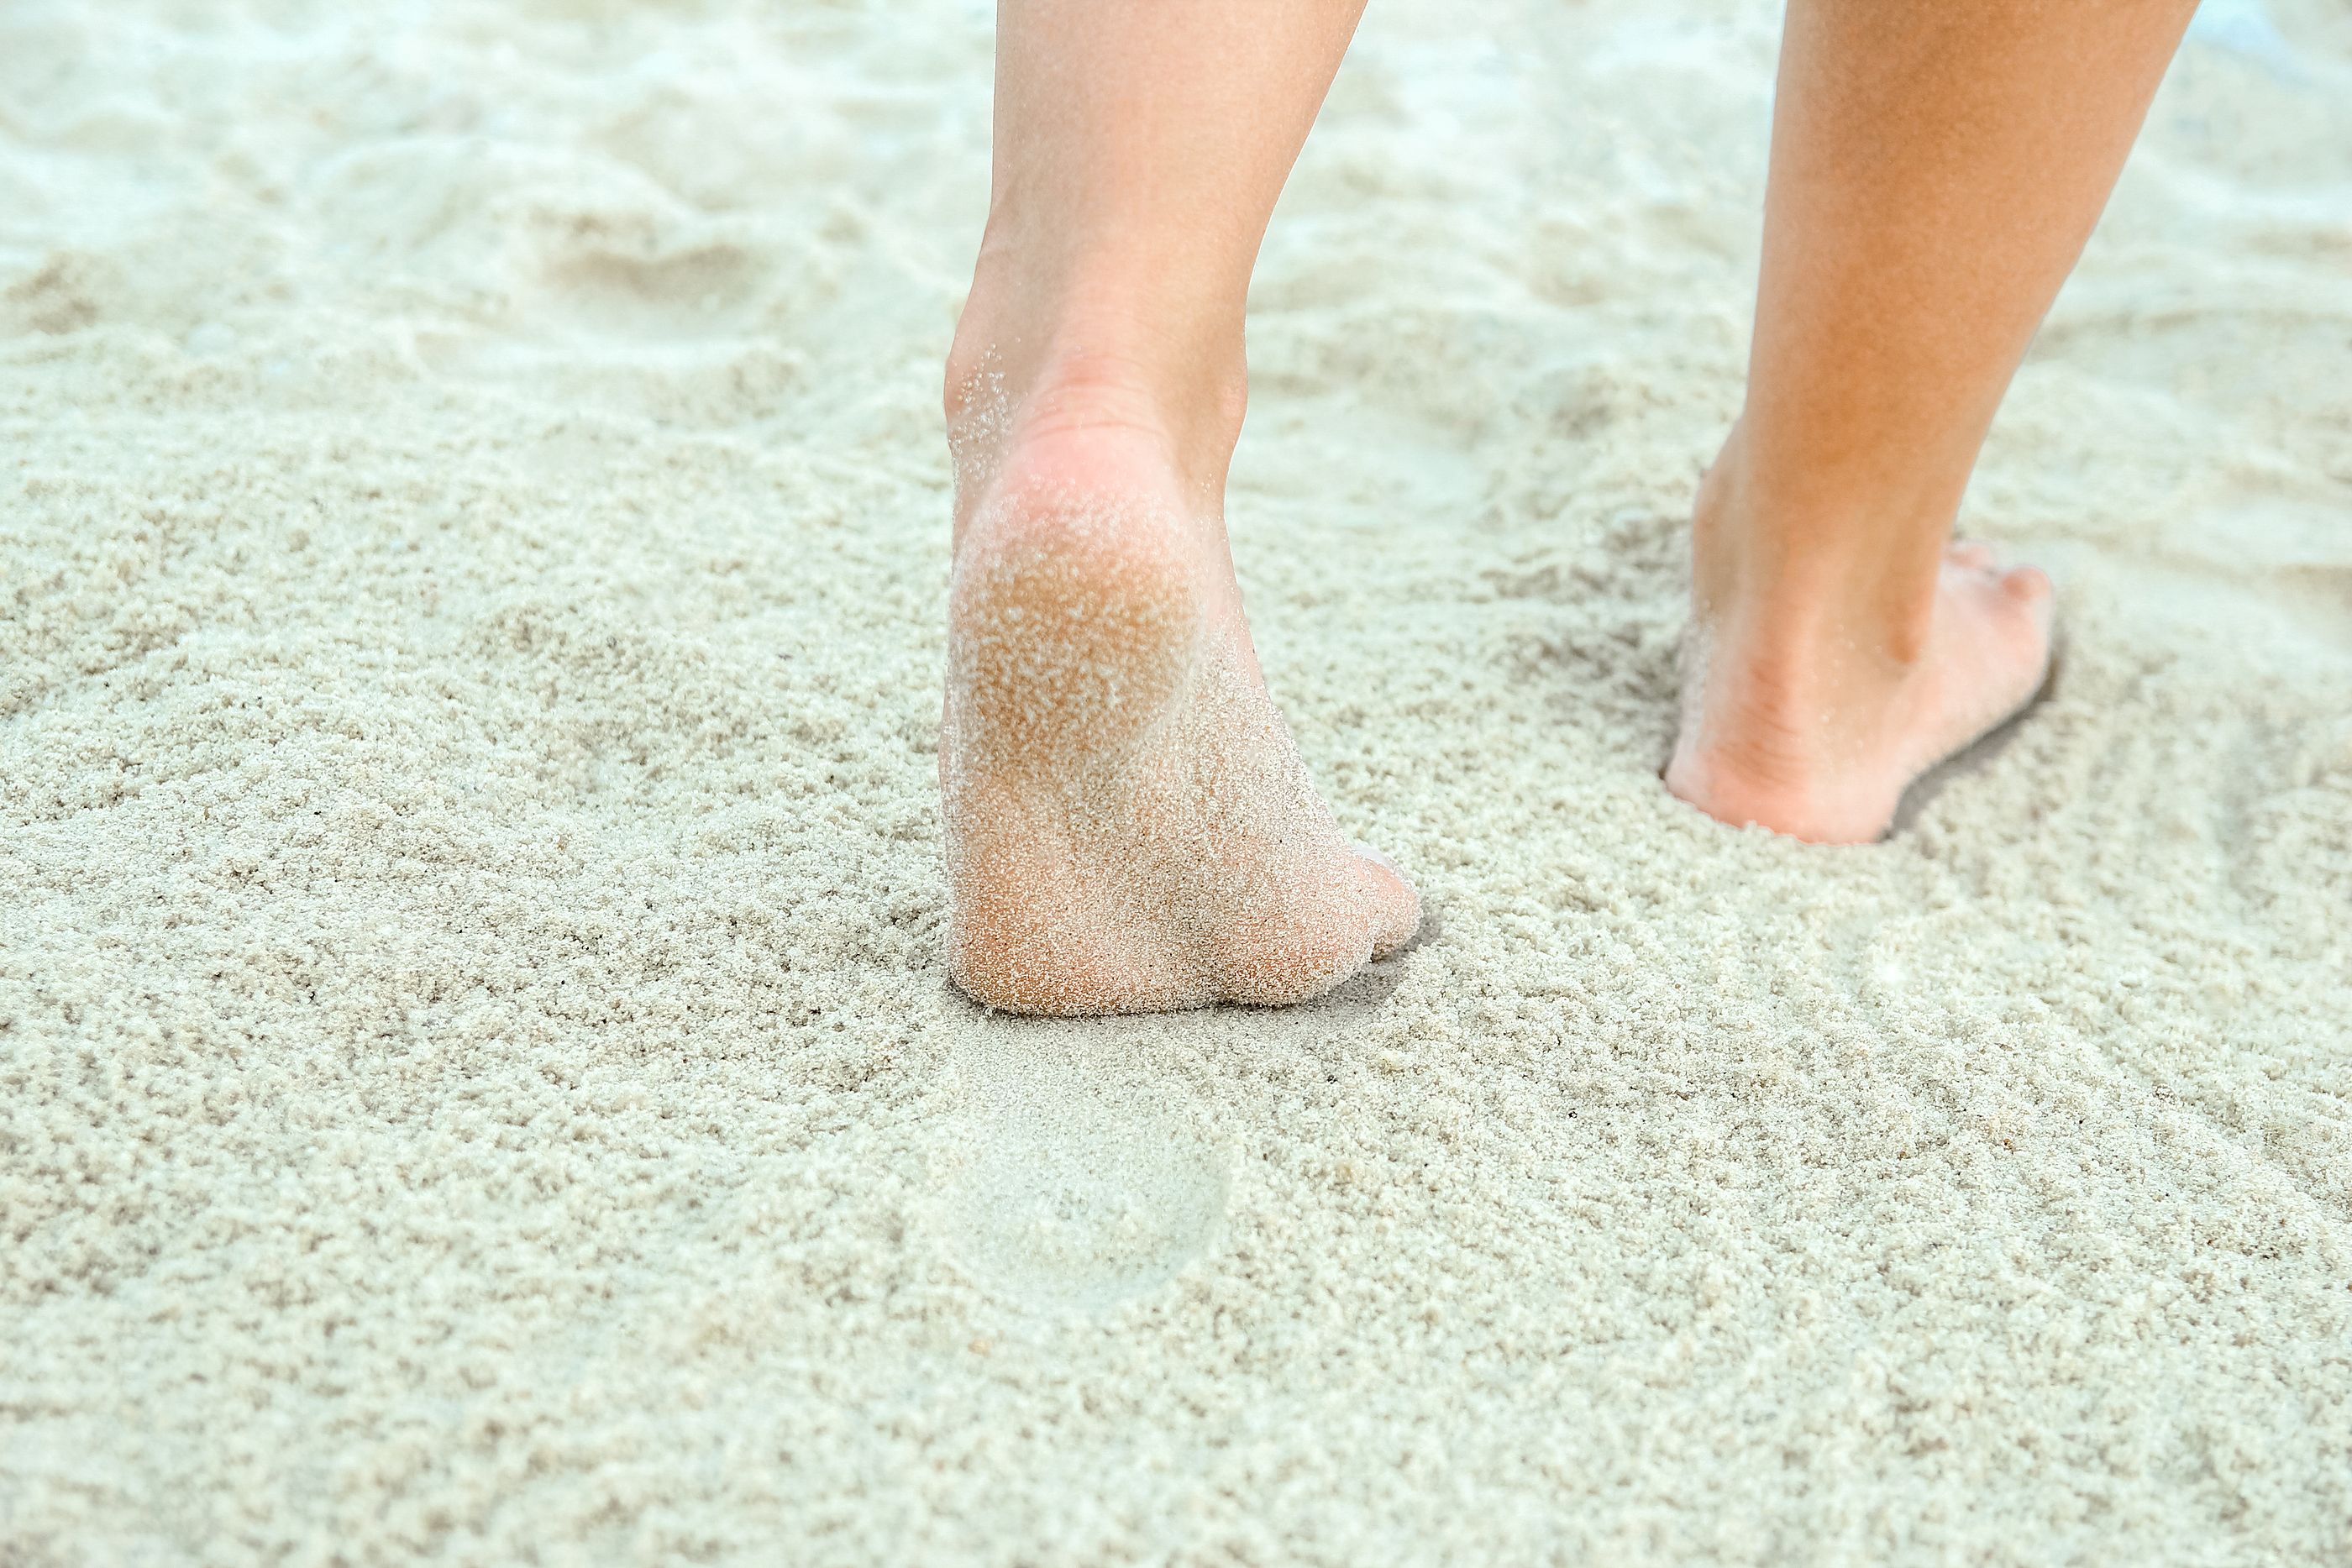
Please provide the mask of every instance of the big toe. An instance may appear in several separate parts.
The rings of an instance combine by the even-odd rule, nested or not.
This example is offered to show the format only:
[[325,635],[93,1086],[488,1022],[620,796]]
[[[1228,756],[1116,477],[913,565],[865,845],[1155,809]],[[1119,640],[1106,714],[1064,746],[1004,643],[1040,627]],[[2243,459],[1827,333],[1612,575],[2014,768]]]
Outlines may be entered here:
[[2003,573],[2000,580],[2003,592],[2014,601],[2046,616],[2054,595],[2052,580],[2043,570],[2032,566],[2020,566]]
[[2055,614],[2055,594],[2051,580],[2041,569],[2022,565],[2001,573],[1996,581],[1999,600],[2014,629],[2006,640],[2016,658],[2038,674],[2046,667],[2053,651]]
[[1221,993],[1229,1000],[1262,1006],[1285,1006],[1319,996],[1341,984],[1370,958],[1370,945],[1360,923],[1343,915],[1335,919],[1326,911],[1310,917],[1280,916],[1269,921],[1244,924],[1223,934],[1216,970]]
[[1268,906],[1231,922],[1217,933],[1212,963],[1223,994],[1234,1001],[1280,1006],[1318,996],[1341,984],[1370,959],[1408,941],[1418,922],[1418,901],[1409,883],[1375,855],[1342,850],[1336,861],[1317,856],[1309,862],[1290,866]]

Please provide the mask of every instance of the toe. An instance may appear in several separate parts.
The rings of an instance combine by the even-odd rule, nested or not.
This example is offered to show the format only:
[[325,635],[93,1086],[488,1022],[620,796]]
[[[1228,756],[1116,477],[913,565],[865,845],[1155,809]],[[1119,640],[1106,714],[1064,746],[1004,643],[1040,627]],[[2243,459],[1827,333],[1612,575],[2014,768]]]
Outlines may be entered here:
[[1357,852],[1360,872],[1372,917],[1373,957],[1381,957],[1408,943],[1418,930],[1421,916],[1420,904],[1416,890],[1391,861],[1376,850],[1359,845]]
[[1955,542],[1948,549],[1947,559],[1956,566],[1977,570],[1990,570],[1995,564],[1996,558],[1992,547],[1981,541],[1969,540]]
[[2040,568],[2022,566],[2003,573],[2000,580],[2000,592],[2008,601],[2032,619],[2039,642],[2047,644],[2054,619],[2054,593],[2051,580]]
[[1222,993],[1232,1000],[1260,1005],[1283,1005],[1319,995],[1344,982],[1368,961],[1408,941],[1418,922],[1418,901],[1409,883],[1373,852],[1342,852],[1338,863],[1321,858],[1292,866],[1265,907],[1231,919],[1215,934],[1213,962]]
[[1370,958],[1370,943],[1360,924],[1344,912],[1326,906],[1286,910],[1262,920],[1239,922],[1218,935],[1219,954],[1216,967],[1221,994],[1230,1000],[1261,1006],[1285,1006],[1321,995],[1343,982]]
[[2001,580],[2003,590],[2013,599],[2022,603],[2033,604],[2046,602],[2053,595],[2053,584],[2046,572],[2036,567],[2021,566],[2003,573]]
[[975,1001],[996,1010],[1024,1015],[1079,1016],[1170,1010],[1210,999],[1197,977],[1186,975],[1165,951],[1126,932],[1066,917],[1049,926],[1024,920],[989,925],[986,912],[951,923],[949,947],[950,977]]

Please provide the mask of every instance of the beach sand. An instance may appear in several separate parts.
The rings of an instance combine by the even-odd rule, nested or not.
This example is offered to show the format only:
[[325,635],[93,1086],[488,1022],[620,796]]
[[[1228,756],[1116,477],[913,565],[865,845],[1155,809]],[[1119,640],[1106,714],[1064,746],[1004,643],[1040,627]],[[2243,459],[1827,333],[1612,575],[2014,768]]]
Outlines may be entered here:
[[2048,701],[1917,801],[1887,843],[1831,852],[1707,821],[1664,793],[1688,496],[1740,395],[1777,23],[1772,9],[1378,1],[1275,222],[1253,302],[1254,402],[1231,516],[1265,667],[1338,818],[1419,880],[1423,939],[1317,1005],[1076,1023],[987,1016],[946,985],[935,769],[948,499],[937,378],[984,205],[991,20],[970,5],[330,6],[21,0],[0,22],[0,1563],[2321,1563],[2352,1554],[2352,36],[2329,5],[2209,12],[1997,425],[1962,522],[2057,577],[2066,642]]

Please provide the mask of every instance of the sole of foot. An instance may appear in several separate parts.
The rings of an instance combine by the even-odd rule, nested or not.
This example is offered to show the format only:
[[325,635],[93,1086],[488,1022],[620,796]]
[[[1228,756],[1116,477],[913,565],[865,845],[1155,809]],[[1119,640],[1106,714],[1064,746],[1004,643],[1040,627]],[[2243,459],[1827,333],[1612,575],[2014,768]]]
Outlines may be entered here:
[[979,1002],[1009,1012],[1068,1016],[1170,1010],[1226,1001],[1273,1006],[1311,999],[1412,937],[1420,919],[1417,894],[1392,865],[1348,843],[1322,802],[1257,670],[1219,520],[1185,495],[1172,465],[1147,434],[1097,427],[1014,444],[973,509],[958,546],[950,611],[950,656],[940,764],[952,900],[948,960],[954,983]]
[[2000,727],[2031,703],[2048,675],[2053,643],[2053,595],[2048,578],[2035,567],[2003,569],[1984,544],[1952,546],[1941,565],[1928,632],[1917,659],[1903,667],[1851,658],[1815,665],[1802,692],[1763,672],[1788,666],[1784,651],[1765,647],[1765,638],[1701,632],[1685,674],[1682,731],[1664,779],[1672,793],[1727,824],[1762,826],[1814,843],[1864,843],[1884,837],[1906,789],[1924,774]]

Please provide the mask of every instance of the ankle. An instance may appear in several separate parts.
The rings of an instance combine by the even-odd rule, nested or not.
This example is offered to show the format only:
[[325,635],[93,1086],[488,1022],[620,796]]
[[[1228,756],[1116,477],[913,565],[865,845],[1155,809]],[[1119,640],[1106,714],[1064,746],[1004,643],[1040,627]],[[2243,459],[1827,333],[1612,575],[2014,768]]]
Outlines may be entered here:
[[1919,664],[1927,653],[1944,528],[1888,497],[1818,492],[1792,497],[1791,487],[1759,472],[1738,425],[1703,479],[1692,512],[1693,633],[1704,646],[1737,652],[1739,665],[1793,706],[1811,707],[1863,674],[1874,685],[1898,678]]
[[1176,325],[1111,286],[1055,288],[1046,300],[985,255],[948,355],[943,403],[957,485],[960,518],[990,483],[1007,454],[1020,445],[1097,430],[1121,432],[1158,446],[1189,488],[1210,501],[1220,496],[1243,416],[1247,392],[1237,316],[1229,329]]

